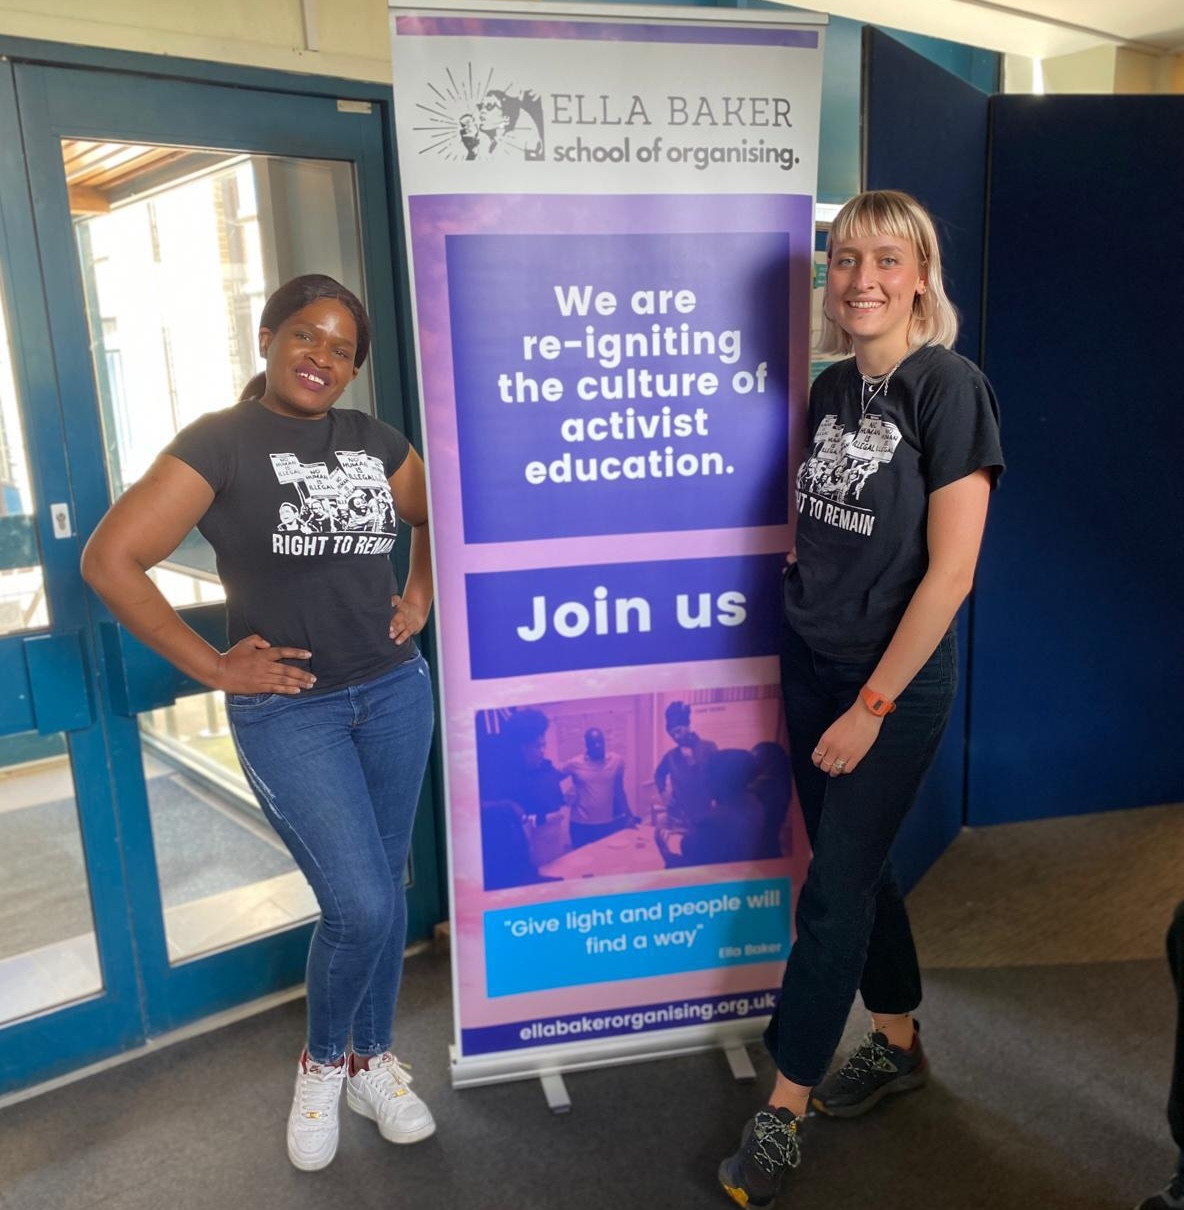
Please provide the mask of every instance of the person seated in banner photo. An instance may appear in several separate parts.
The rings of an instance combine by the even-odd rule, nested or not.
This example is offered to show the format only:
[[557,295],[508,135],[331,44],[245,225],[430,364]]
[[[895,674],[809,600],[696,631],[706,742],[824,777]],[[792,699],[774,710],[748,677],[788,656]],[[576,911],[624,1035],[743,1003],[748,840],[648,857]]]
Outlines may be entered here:
[[480,810],[484,890],[491,891],[563,880],[540,874],[531,851],[526,818],[520,806],[512,801],[482,802]]
[[761,803],[764,814],[764,834],[761,849],[770,857],[788,856],[793,852],[791,831],[786,827],[792,791],[792,776],[789,754],[781,744],[769,740],[755,744],[751,751],[756,761],[757,772],[749,787]]
[[658,828],[655,840],[668,868],[697,865],[752,861],[779,856],[778,848],[769,849],[765,810],[752,788],[758,777],[759,769],[757,758],[749,751],[741,749],[723,749],[711,753],[704,763],[704,782],[709,799],[707,811],[696,818],[684,832]]
[[[789,553],[782,586],[781,681],[793,774],[813,857],[797,899],[795,937],[765,1041],[777,1069],[768,1100],[743,1127],[737,1149],[720,1163],[717,1176],[725,1194],[749,1210],[773,1206],[786,1176],[799,1166],[807,1109],[839,1119],[856,1118],[892,1096],[923,1088],[929,1071],[914,1015],[921,1001],[921,975],[906,908],[892,869],[889,851],[941,742],[957,687],[956,616],[972,585],[992,490],[1003,470],[997,400],[979,368],[951,350],[959,332],[956,314],[944,291],[939,243],[931,217],[914,198],[896,191],[870,191],[845,204],[830,226],[821,352],[843,357],[821,373],[810,390],[805,457],[797,477],[796,549]],[[827,1075],[858,990],[871,1019],[871,1031],[845,1062]]]
[[682,701],[673,701],[667,707],[665,713],[666,732],[676,745],[664,754],[655,771],[654,779],[656,788],[664,803],[667,828],[686,828],[708,811],[710,801],[704,775],[706,759],[718,749],[716,744],[697,735],[691,728],[691,707]]
[[573,848],[578,848],[601,839],[627,826],[636,825],[639,821],[630,808],[624,782],[624,760],[620,755],[607,751],[605,735],[601,729],[592,727],[584,735],[585,751],[559,766],[560,776],[571,778],[571,794],[570,839]]

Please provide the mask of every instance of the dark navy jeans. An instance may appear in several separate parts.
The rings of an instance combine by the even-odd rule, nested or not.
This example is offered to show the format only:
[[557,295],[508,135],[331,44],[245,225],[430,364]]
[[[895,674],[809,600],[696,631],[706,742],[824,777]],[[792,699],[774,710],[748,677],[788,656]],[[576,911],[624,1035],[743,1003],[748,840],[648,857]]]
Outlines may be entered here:
[[1168,1118],[1172,1136],[1179,1150],[1178,1175],[1184,1182],[1184,900],[1177,905],[1167,937],[1168,961],[1177,997],[1177,1022],[1174,1060],[1168,1106]]
[[813,854],[796,910],[796,938],[787,963],[780,1000],[764,1038],[780,1072],[796,1083],[812,1087],[823,1077],[839,1042],[857,989],[869,1011],[884,1014],[911,1013],[921,1001],[921,983],[916,954],[905,906],[889,860],[889,849],[931,763],[948,720],[957,684],[956,639],[950,632],[897,700],[897,709],[885,718],[878,738],[855,771],[832,779],[814,766],[810,757],[825,729],[854,703],[878,661],[844,662],[817,654],[787,625],[782,642],[781,676],[795,782]]
[[312,938],[307,969],[308,1049],[313,1062],[331,1063],[344,1054],[349,1042],[359,1055],[377,1055],[390,1048],[394,1011],[401,976],[406,927],[404,878],[414,818],[433,728],[433,699],[428,667],[419,655],[372,681],[310,697],[271,694],[227,695],[227,712],[240,761],[263,810],[312,887],[322,913]]

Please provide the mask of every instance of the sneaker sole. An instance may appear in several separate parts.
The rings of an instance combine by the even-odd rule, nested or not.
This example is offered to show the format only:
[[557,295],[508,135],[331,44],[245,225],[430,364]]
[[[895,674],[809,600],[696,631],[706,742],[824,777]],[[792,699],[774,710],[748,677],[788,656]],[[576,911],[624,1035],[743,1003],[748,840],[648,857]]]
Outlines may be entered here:
[[827,1116],[843,1119],[855,1118],[868,1112],[884,1099],[893,1095],[919,1090],[926,1085],[928,1077],[928,1063],[920,1070],[910,1073],[882,1086],[862,1101],[852,1105],[838,1106],[828,1106],[819,1099],[811,1098],[811,1106],[817,1111]]
[[289,1159],[292,1165],[297,1169],[304,1172],[312,1172],[322,1170],[331,1164],[335,1158],[337,1151],[336,1145],[327,1159],[312,1161],[296,1158],[289,1149]]
[[365,1102],[350,1096],[350,1090],[347,1086],[346,1093],[347,1106],[354,1112],[377,1124],[380,1135],[387,1141],[397,1145],[407,1145],[422,1141],[435,1133],[436,1127],[434,1120],[430,1120],[426,1125],[415,1130],[402,1132],[396,1135],[388,1132],[371,1107]]
[[743,1187],[734,1185],[729,1182],[725,1161],[720,1167],[718,1173],[718,1181],[723,1191],[734,1203],[749,1210],[765,1210],[773,1205],[773,1199],[754,1200]]

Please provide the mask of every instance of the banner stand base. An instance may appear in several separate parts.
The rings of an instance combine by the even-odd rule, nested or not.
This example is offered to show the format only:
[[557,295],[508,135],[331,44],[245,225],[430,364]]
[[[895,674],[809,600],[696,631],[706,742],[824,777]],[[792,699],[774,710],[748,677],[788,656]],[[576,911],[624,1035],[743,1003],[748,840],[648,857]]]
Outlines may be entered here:
[[562,1073],[557,1072],[540,1074],[539,1079],[548,1107],[553,1114],[563,1114],[571,1111],[571,1102]]
[[572,1104],[563,1076],[583,1070],[675,1057],[713,1050],[723,1052],[734,1080],[752,1081],[757,1077],[746,1045],[761,1040],[768,1016],[665,1031],[660,1038],[650,1035],[606,1039],[590,1045],[572,1044],[479,1056],[459,1057],[456,1043],[449,1045],[452,1086],[456,1089],[538,1078],[551,1111],[557,1114],[569,1112]]
[[756,1078],[756,1073],[750,1056],[744,1044],[734,1044],[724,1047],[724,1052],[734,1079],[739,1082],[753,1082]]
[[[570,1112],[572,1105],[571,1099],[561,1072],[548,1072],[539,1075],[540,1085],[546,1099],[549,1110],[554,1114],[564,1114]],[[757,1076],[750,1056],[745,1046],[737,1044],[722,1047],[733,1077],[738,1082],[754,1082]]]

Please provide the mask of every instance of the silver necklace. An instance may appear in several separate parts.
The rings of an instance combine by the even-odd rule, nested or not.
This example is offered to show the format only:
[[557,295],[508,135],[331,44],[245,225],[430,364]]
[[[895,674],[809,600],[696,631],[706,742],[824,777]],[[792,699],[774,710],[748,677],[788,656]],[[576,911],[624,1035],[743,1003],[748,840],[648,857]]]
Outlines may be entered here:
[[861,385],[861,421],[866,417],[870,406],[878,396],[885,395],[890,381],[893,375],[903,361],[905,357],[901,357],[884,375],[876,376],[867,376],[860,371]]

